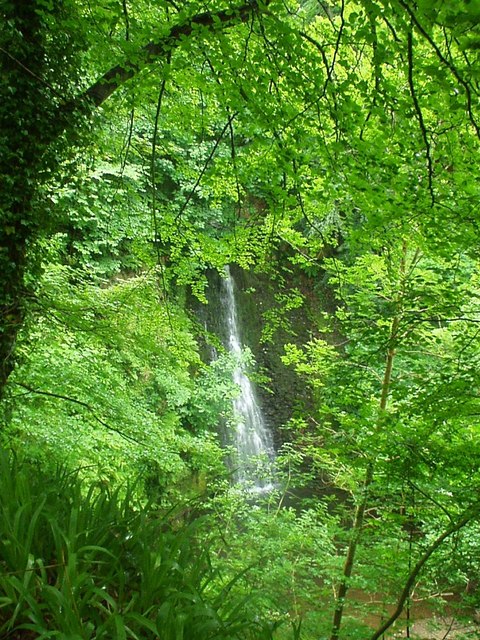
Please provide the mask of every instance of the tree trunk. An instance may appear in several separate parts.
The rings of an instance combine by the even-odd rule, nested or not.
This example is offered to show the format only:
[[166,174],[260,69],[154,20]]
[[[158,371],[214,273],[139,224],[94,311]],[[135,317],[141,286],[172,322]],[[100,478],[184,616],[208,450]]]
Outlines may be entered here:
[[[374,478],[375,460],[369,460],[366,468],[362,495],[356,509],[352,527],[352,532],[345,559],[342,577],[338,589],[332,624],[332,632],[329,640],[339,640],[345,604],[345,600],[349,587],[349,583],[353,570],[357,549],[363,527],[365,513],[368,503],[371,485]],[[407,248],[405,241],[402,247],[399,272],[399,289],[396,298],[396,310],[391,325],[389,336],[384,373],[380,395],[379,410],[376,426],[376,430],[380,429],[383,415],[387,408],[389,394],[391,385],[392,373],[399,327],[402,314],[402,304],[405,291],[406,262]]]
[[24,230],[20,230],[16,227],[8,227],[9,231],[5,233],[5,226],[0,231],[1,272],[0,281],[0,398],[2,398],[7,381],[14,367],[14,352],[16,339],[19,329],[23,324],[25,313],[25,286],[24,282],[26,250],[26,240]]
[[27,292],[25,281],[28,248],[34,242],[38,232],[40,220],[36,217],[34,202],[41,182],[46,133],[51,110],[51,96],[42,80],[45,59],[42,36],[43,28],[38,0],[22,0],[22,2],[4,3],[2,32],[0,36],[2,83],[0,90],[0,181],[2,185],[0,195],[0,399],[3,394],[7,380],[15,365],[14,351],[17,334],[24,321]]
[[[367,507],[371,485],[374,477],[374,460],[368,462],[365,474],[362,496],[360,501],[356,508],[352,529],[352,533],[348,547],[343,570],[343,575],[338,590],[332,625],[332,632],[330,640],[339,640],[342,621],[345,603],[345,599],[353,569],[356,553],[363,526],[365,511]],[[387,356],[381,393],[379,422],[384,411],[386,410],[395,354],[394,343],[398,330],[399,322],[399,317],[398,315],[393,318],[390,334],[390,345]]]

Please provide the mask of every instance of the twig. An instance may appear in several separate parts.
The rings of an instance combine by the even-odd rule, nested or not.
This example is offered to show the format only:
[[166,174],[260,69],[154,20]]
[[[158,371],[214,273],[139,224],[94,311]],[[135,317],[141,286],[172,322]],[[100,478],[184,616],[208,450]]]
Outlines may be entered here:
[[209,154],[195,183],[183,204],[180,210],[175,217],[174,223],[178,225],[178,222],[196,191],[199,185],[223,138],[227,130],[231,125],[237,114],[235,111],[228,119],[225,125],[216,140],[214,145]]
[[49,88],[52,93],[59,98],[63,100],[65,96],[61,94],[50,84],[46,80],[42,78],[33,71],[5,49],[0,46],[0,51],[6,55],[29,74],[37,80],[42,84]]

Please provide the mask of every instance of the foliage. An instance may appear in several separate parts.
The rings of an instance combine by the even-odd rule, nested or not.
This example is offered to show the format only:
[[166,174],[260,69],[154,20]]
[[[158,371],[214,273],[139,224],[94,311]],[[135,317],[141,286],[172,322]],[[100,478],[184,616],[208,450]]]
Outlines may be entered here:
[[[306,638],[314,637],[329,624],[323,611],[318,612],[318,602],[323,602],[322,609],[328,607],[334,546],[332,538],[337,526],[336,519],[331,517],[322,505],[296,513],[294,508],[282,506],[283,500],[282,495],[276,491],[253,505],[251,496],[243,495],[237,491],[214,499],[213,507],[218,515],[225,537],[229,542],[231,552],[222,561],[223,566],[235,575],[244,565],[249,566],[248,579],[250,587],[263,594],[263,603],[270,611],[270,618],[288,623],[294,628],[301,626]],[[285,623],[279,630],[279,638],[290,636]]]
[[[27,0],[2,3],[0,133],[0,391],[4,424],[1,442],[50,470],[58,463],[114,490],[141,473],[136,495],[167,505],[184,496],[219,492],[229,537],[239,559],[225,561],[227,571],[242,570],[245,562],[264,563],[269,573],[252,570],[253,580],[272,595],[283,618],[292,612],[297,636],[302,612],[307,616],[305,633],[347,637],[368,633],[360,622],[340,624],[350,585],[371,595],[379,589],[393,602],[412,576],[415,562],[428,555],[417,590],[460,589],[474,571],[478,542],[474,493],[479,484],[478,415],[478,183],[475,179],[480,133],[478,110],[478,3],[401,0],[322,3],[306,0],[231,2],[85,2],[81,0]],[[231,414],[231,360],[223,355],[209,366],[201,361],[195,338],[202,332],[187,316],[190,294],[205,302],[206,274],[229,263],[264,271],[272,281],[274,305],[264,313],[263,350],[291,329],[290,312],[311,309],[310,339],[286,344],[283,360],[308,386],[313,402],[298,405],[279,464],[288,488],[306,481],[322,488],[306,510],[278,506],[254,509],[224,489],[223,453],[218,444],[218,425]],[[100,633],[124,637],[154,628],[116,605],[123,584],[104,597],[71,559],[53,587],[42,559],[30,558],[28,535],[42,522],[55,549],[68,538],[40,499],[38,512],[29,497],[13,518],[18,523],[29,512],[23,555],[12,559],[9,601],[30,588],[43,590],[47,603],[70,603],[72,626],[65,634],[83,637],[67,581],[76,580],[92,603],[90,617],[109,615]],[[184,631],[164,608],[166,633],[189,636],[195,600],[191,592]],[[48,636],[49,617],[27,590],[23,601]],[[335,610],[334,629],[307,593],[309,581],[319,587],[321,602]],[[82,561],[95,551],[68,540]],[[92,495],[91,518],[107,493]],[[464,529],[451,529],[471,512]],[[15,582],[16,571],[34,570]],[[12,625],[21,613],[8,609]],[[247,583],[229,583],[241,592]],[[434,546],[450,530],[452,538]],[[287,288],[285,274],[297,280]],[[197,637],[210,637],[204,626]]]
[[186,513],[179,508],[165,513],[136,503],[128,487],[123,499],[116,490],[112,494],[103,487],[82,485],[74,474],[59,471],[47,478],[30,464],[11,462],[3,452],[0,460],[3,481],[0,491],[1,524],[0,575],[1,591],[0,634],[21,638],[30,633],[38,638],[159,638],[271,638],[269,626],[256,612],[254,594],[238,599],[231,590],[242,574],[226,582],[211,563],[209,551],[200,544],[205,523],[201,520],[185,521]]
[[[22,448],[27,442],[29,454],[45,464],[66,464],[72,471],[81,467],[90,478],[99,478],[112,487],[141,473],[152,495],[162,500],[174,499],[177,486],[195,493],[224,474],[221,451],[214,435],[217,419],[210,407],[208,395],[202,400],[200,389],[205,387],[206,375],[195,375],[203,369],[186,315],[172,303],[165,304],[159,301],[158,283],[154,274],[120,279],[102,288],[86,279],[83,271],[54,267],[45,272],[37,319],[19,353],[29,354],[13,379],[9,425],[2,435],[8,445]],[[216,406],[225,405],[226,399],[220,396]]]
[[[352,532],[337,533],[337,542],[353,554],[354,574],[348,574],[348,587],[372,594],[382,593],[387,601],[401,592],[414,566],[444,530],[463,517],[466,508],[473,511],[466,531],[457,534],[454,545],[471,541],[479,506],[470,488],[478,483],[479,453],[471,437],[477,430],[477,398],[466,390],[478,384],[472,366],[478,354],[476,319],[479,308],[475,263],[465,258],[452,261],[425,254],[404,242],[401,246],[352,257],[324,261],[338,298],[335,327],[342,335],[341,349],[324,340],[314,340],[303,347],[287,345],[284,361],[295,368],[313,388],[317,402],[316,429],[300,439],[303,455],[310,457],[310,464],[351,497],[356,506]],[[459,591],[469,581],[447,547],[438,549],[415,589],[429,593],[453,588]],[[360,507],[368,512],[365,522],[358,515]],[[458,277],[463,285],[453,288],[451,282]],[[445,552],[451,561],[446,572]],[[337,575],[338,585],[346,579]],[[372,553],[377,559],[372,567]],[[343,637],[350,637],[347,627]],[[436,572],[442,566],[441,576]]]

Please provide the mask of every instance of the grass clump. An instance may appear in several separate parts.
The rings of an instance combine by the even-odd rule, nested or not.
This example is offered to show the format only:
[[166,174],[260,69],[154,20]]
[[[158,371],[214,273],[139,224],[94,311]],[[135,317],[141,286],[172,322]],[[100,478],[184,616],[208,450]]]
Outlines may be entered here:
[[28,463],[19,463],[4,454],[0,454],[0,639],[58,638],[72,640],[116,640],[161,638],[165,640],[222,640],[271,638],[272,628],[260,619],[251,598],[234,587],[241,577],[223,579],[212,563],[205,539],[208,523],[202,518],[187,523],[170,513],[166,514],[147,506],[140,506],[128,489],[123,495],[98,486],[85,487],[76,476],[59,471],[48,477]]

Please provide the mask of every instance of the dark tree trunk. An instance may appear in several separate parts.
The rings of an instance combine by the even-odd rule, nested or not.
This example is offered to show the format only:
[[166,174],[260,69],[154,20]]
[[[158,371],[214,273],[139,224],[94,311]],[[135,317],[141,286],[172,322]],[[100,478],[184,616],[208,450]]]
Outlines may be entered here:
[[26,289],[24,280],[25,272],[26,246],[26,235],[20,224],[9,226],[7,233],[4,226],[0,231],[0,246],[2,271],[0,277],[1,292],[0,297],[0,399],[3,395],[4,389],[9,376],[13,370],[15,362],[14,354],[16,338],[19,330],[23,323],[25,314],[25,295]]
[[16,337],[25,317],[25,304],[27,289],[25,281],[28,246],[35,240],[39,224],[34,212],[37,193],[40,184],[43,166],[45,121],[49,116],[49,96],[42,78],[44,71],[44,55],[41,18],[37,0],[22,0],[22,2],[4,3],[1,19],[3,23],[0,35],[2,83],[0,90],[0,333],[0,398],[3,394],[6,382],[14,367],[14,352]]

